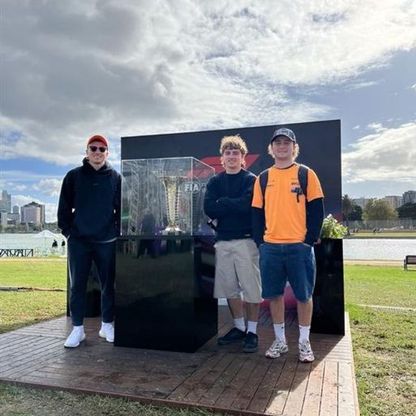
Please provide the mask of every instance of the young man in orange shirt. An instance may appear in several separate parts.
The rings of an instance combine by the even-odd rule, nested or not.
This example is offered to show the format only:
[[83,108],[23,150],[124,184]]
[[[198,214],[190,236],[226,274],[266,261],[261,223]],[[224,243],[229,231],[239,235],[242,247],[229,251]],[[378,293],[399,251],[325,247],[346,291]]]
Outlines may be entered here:
[[312,297],[315,281],[316,270],[313,245],[318,241],[323,220],[323,194],[318,177],[312,169],[307,168],[307,190],[304,196],[299,178],[299,165],[294,162],[300,150],[294,132],[286,128],[278,128],[273,134],[268,150],[275,162],[268,172],[267,185],[264,189],[264,196],[259,177],[255,183],[252,203],[253,211],[253,234],[260,251],[260,266],[262,282],[262,297],[270,300],[270,308],[276,339],[264,355],[269,358],[275,358],[288,351],[285,334],[284,320],[285,308],[283,296],[286,282],[290,283],[297,301],[297,306],[299,329],[299,361],[304,362],[314,362],[314,355],[309,340],[309,335],[312,316]]

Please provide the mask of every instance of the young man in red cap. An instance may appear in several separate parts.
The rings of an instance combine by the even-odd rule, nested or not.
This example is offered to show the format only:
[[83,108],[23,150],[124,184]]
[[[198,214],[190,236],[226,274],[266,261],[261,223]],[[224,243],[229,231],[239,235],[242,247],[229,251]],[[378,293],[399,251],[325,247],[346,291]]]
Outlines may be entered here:
[[68,348],[78,347],[85,338],[83,322],[86,306],[86,292],[88,278],[93,260],[96,266],[101,287],[101,301],[102,323],[99,336],[110,342],[114,341],[113,317],[114,313],[115,246],[117,237],[119,233],[119,224],[121,193],[121,176],[112,167],[108,161],[108,142],[106,138],[100,135],[94,135],[87,142],[86,156],[81,166],[69,171],[63,180],[58,207],[58,225],[64,235],[68,240],[68,258],[70,277],[70,308],[73,330],[63,345]]

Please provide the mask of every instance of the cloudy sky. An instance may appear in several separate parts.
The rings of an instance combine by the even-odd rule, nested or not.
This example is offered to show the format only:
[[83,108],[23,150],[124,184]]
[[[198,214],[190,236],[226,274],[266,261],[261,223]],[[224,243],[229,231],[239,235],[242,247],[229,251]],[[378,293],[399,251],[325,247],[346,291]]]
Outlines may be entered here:
[[105,135],[111,140],[111,161],[119,168],[120,136],[255,126],[321,120],[342,119],[343,191],[352,197],[398,195],[416,186],[416,0],[282,0],[278,1],[130,0],[1,0],[2,23],[0,27],[1,114],[0,188],[12,193],[12,203],[20,205],[34,200],[47,205],[47,221],[55,221],[58,195],[63,174],[81,162],[87,137],[98,132]]

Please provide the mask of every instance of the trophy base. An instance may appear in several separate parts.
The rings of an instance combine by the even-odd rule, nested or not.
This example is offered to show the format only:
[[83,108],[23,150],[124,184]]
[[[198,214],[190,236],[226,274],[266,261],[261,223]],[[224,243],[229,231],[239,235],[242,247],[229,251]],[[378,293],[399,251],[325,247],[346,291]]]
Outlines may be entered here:
[[178,235],[183,234],[183,232],[179,227],[175,226],[168,226],[160,233],[163,235]]

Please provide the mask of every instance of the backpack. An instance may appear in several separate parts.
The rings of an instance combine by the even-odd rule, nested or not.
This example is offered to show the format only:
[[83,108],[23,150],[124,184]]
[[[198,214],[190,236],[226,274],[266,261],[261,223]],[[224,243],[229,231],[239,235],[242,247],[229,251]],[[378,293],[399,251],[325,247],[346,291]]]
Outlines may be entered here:
[[[296,191],[297,198],[297,202],[299,202],[299,195],[303,195],[307,196],[308,174],[309,168],[302,164],[298,164],[299,169],[298,170],[298,179],[300,186]],[[260,173],[259,177],[260,187],[262,192],[263,198],[263,210],[265,206],[265,193],[268,180],[268,174],[269,168]]]

